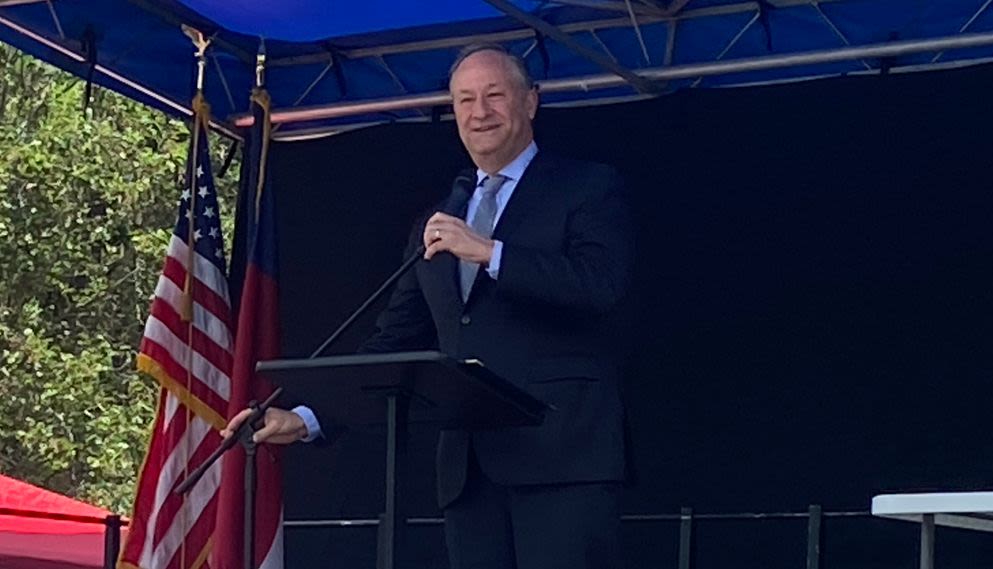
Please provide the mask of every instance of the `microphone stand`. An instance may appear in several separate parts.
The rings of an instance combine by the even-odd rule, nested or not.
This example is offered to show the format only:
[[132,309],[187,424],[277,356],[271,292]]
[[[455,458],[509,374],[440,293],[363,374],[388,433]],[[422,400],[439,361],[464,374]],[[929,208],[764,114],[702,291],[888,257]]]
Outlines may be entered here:
[[249,405],[252,410],[249,415],[229,438],[225,439],[211,454],[211,455],[175,487],[174,494],[181,495],[187,493],[193,488],[212,465],[225,453],[237,444],[242,444],[246,453],[246,460],[244,468],[244,511],[245,515],[244,532],[243,566],[247,569],[254,569],[254,523],[256,467],[255,462],[256,444],[252,437],[256,429],[255,424],[264,417],[265,411],[273,404],[283,391],[281,387],[277,387],[262,404],[252,401]]
[[367,311],[369,307],[382,297],[393,285],[423,257],[426,248],[421,244],[414,253],[409,256],[400,267],[383,282],[379,288],[375,291],[329,336],[325,340],[314,352],[309,355],[307,359],[313,359],[318,357],[332,344],[362,315]]
[[[362,315],[378,300],[408,271],[423,257],[426,248],[422,242],[418,247],[391,276],[385,280],[379,288],[375,291],[329,336],[325,340],[307,359],[313,359],[319,356],[332,344]],[[467,170],[459,174],[453,183],[452,191],[440,211],[453,216],[459,216],[469,199],[475,184],[474,170]]]

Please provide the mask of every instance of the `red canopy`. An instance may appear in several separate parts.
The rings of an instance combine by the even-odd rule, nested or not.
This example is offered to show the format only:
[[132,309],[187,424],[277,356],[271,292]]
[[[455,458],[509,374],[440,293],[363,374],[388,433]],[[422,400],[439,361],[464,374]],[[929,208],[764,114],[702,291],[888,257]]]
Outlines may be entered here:
[[105,518],[112,514],[106,510],[0,474],[0,567],[7,569],[98,569],[104,566]]

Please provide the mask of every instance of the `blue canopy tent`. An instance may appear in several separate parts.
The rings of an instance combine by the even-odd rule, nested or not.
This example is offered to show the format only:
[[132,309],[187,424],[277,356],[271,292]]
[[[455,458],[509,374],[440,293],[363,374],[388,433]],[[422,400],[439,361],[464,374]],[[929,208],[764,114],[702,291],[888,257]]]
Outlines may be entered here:
[[441,0],[433,2],[290,0],[279,2],[220,2],[203,0],[0,0],[0,40],[74,73],[177,116],[188,116],[194,71],[193,48],[179,26],[187,24],[212,38],[205,89],[219,129],[236,136],[237,127],[249,124],[247,94],[255,79],[256,56],[264,40],[268,85],[272,98],[278,137],[293,138],[383,122],[428,120],[447,104],[445,88],[448,65],[457,49],[472,42],[497,41],[524,57],[539,81],[545,105],[595,104],[655,96],[678,89],[759,84],[843,75],[926,70],[988,62],[993,54],[993,11],[990,0],[536,0]]

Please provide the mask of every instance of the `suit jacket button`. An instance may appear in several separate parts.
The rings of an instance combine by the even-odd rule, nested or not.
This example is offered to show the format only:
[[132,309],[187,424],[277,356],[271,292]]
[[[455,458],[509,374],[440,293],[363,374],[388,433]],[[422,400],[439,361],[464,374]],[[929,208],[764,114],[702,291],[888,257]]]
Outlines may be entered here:
[[462,325],[469,325],[471,322],[471,317],[467,314],[466,314],[462,316],[460,321]]

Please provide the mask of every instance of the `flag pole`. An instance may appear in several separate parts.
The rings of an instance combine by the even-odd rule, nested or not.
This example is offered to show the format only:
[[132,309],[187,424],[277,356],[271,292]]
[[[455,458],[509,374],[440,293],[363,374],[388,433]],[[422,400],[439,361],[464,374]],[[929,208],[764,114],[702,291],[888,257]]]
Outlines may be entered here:
[[256,224],[259,220],[262,195],[265,185],[268,150],[272,127],[270,119],[271,99],[265,87],[265,74],[266,52],[264,39],[261,39],[256,60],[256,84],[252,91],[251,101],[259,106],[263,111],[263,119],[261,142],[261,148],[259,152],[259,160],[254,210]]
[[[196,92],[191,105],[193,113],[191,150],[187,176],[187,189],[190,201],[187,217],[187,269],[181,308],[181,317],[187,324],[187,392],[192,389],[193,378],[194,326],[193,290],[195,274],[197,232],[195,226],[198,189],[198,181],[202,166],[200,162],[200,141],[201,129],[209,119],[209,109],[203,96],[203,88],[206,65],[206,50],[210,43],[199,30],[183,25],[183,31],[191,40],[196,48],[197,70]],[[185,536],[180,545],[181,568],[186,569],[186,541]],[[184,476],[189,476],[189,455],[184,459]],[[186,405],[186,425],[191,424],[191,409]],[[189,532],[185,526],[187,520],[183,518],[184,536]],[[183,494],[182,499],[185,506],[187,500],[187,496]]]
[[[256,524],[255,515],[257,466],[256,462],[257,446],[252,435],[254,430],[249,422],[245,421],[249,425],[241,439],[246,454],[244,466],[244,511],[243,534],[243,569],[255,569],[255,547],[256,539],[255,530]],[[265,63],[266,58],[264,40],[261,40],[256,60],[256,85],[252,93],[253,103],[258,92],[262,90],[261,85],[264,79]],[[253,399],[249,404],[250,408],[257,409],[257,402]],[[256,206],[256,223],[258,220],[258,210]],[[259,189],[263,181],[260,179]],[[257,124],[252,128],[259,128]]]
[[203,95],[203,87],[206,64],[206,51],[210,41],[200,31],[188,26],[182,25],[183,31],[191,40],[196,48],[197,70],[196,93],[191,104],[193,112],[191,161],[188,165],[187,180],[187,191],[189,192],[190,206],[187,213],[188,229],[187,241],[188,245],[187,264],[189,269],[186,276],[182,301],[181,317],[187,322],[192,322],[193,316],[192,303],[192,291],[193,265],[195,257],[195,229],[194,224],[197,189],[199,146],[200,132],[209,119],[209,108]]

